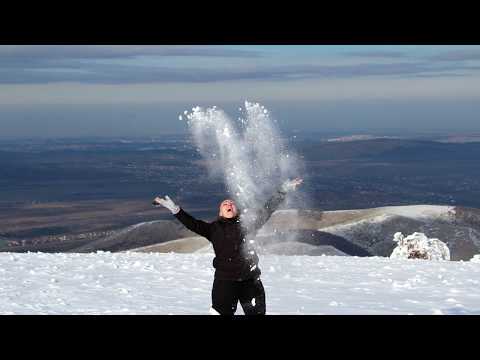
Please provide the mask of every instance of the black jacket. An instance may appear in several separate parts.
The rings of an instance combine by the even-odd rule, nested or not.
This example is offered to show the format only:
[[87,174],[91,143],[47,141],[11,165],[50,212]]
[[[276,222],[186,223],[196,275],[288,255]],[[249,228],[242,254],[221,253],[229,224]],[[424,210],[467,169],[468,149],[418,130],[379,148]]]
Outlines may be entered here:
[[213,265],[215,269],[215,278],[219,279],[240,281],[249,279],[260,276],[261,272],[258,266],[259,259],[254,249],[249,244],[248,235],[251,239],[257,230],[266,223],[272,214],[284,199],[286,194],[278,190],[262,208],[257,211],[255,222],[247,229],[243,228],[240,216],[230,219],[220,217],[216,220],[210,223],[205,222],[194,218],[182,209],[174,216],[185,225],[190,230],[206,238],[212,243],[215,254]]

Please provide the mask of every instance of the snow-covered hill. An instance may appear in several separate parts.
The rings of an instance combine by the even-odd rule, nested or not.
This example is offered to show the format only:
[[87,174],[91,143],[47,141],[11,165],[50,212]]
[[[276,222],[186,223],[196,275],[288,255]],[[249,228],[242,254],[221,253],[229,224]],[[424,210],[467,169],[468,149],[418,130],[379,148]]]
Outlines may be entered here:
[[[401,232],[407,235],[420,232],[431,238],[437,238],[446,243],[450,251],[452,260],[470,260],[474,254],[480,253],[480,210],[471,208],[425,205],[414,205],[410,206],[395,206],[353,210],[328,211],[288,209],[276,211],[259,232],[256,240],[260,252],[264,254],[289,255],[321,255],[390,256],[396,245],[393,239],[395,232]],[[157,245],[148,246],[148,251],[196,252],[202,246],[208,247],[208,243],[188,234],[190,239],[185,238],[181,241],[170,241]],[[147,233],[149,224],[138,228]]]
[[[209,314],[210,294],[213,277],[212,253],[179,254],[143,253],[128,252],[124,253],[99,252],[86,254],[0,253],[0,314]],[[289,256],[267,255],[261,257],[262,278],[266,289],[268,314],[480,314],[480,263],[458,261],[395,260],[379,257],[315,256]],[[239,306],[238,314],[243,313]]]
[[[277,210],[259,232],[256,241],[260,254],[279,255],[315,255],[390,256],[396,244],[393,240],[395,232],[402,232],[406,236],[416,232],[423,233],[430,238],[437,238],[448,246],[452,260],[470,260],[473,255],[480,253],[480,209],[468,208],[457,206],[411,205],[348,210],[328,211],[296,209]],[[125,251],[194,253],[200,250],[208,252],[209,242],[188,230],[172,216],[171,219],[145,222],[114,231],[107,236],[77,247],[69,245],[68,252],[79,253],[102,251],[120,252]],[[39,249],[20,246],[4,250],[10,252],[39,251]],[[53,248],[40,251],[57,252],[64,250]]]
[[[349,243],[361,248],[373,256],[389,256],[396,245],[392,240],[395,233],[400,232],[408,235],[418,231],[432,238],[437,238],[446,243],[450,250],[452,260],[469,260],[475,254],[480,252],[480,209],[460,207],[425,205],[412,205],[410,206],[395,206],[366,209],[321,212],[317,211],[285,210],[274,213],[271,220],[266,224],[261,233],[266,233],[276,231],[286,231],[310,229],[316,230],[318,239],[329,237],[336,240],[331,243]],[[300,241],[305,240],[300,236],[295,240]]]

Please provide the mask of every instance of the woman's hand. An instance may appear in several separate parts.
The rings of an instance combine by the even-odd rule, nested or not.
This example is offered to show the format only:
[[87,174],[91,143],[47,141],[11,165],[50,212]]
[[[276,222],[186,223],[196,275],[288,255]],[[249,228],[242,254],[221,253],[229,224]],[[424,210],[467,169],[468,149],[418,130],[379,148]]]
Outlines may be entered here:
[[153,200],[152,204],[156,206],[161,205],[169,210],[173,214],[177,214],[181,208],[173,202],[169,197],[167,194],[164,198],[157,197]]

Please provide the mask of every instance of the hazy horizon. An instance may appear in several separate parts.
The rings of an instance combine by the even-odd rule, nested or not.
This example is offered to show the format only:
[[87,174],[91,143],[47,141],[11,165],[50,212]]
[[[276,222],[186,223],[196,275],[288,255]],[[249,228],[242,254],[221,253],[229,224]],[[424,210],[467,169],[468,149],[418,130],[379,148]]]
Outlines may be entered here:
[[[262,102],[278,122],[280,129],[285,132],[345,133],[387,134],[392,133],[404,134],[426,133],[473,133],[480,132],[480,122],[478,118],[480,111],[480,103],[473,101],[429,102],[361,102],[319,103],[303,102],[278,104],[269,102]],[[178,116],[186,110],[191,110],[192,105],[166,104],[144,104],[142,105],[39,105],[28,107],[4,106],[0,108],[0,120],[1,126],[0,139],[22,138],[95,137],[152,137],[164,135],[187,135],[186,123],[178,120]],[[240,115],[238,109],[244,103],[214,104],[204,106],[216,106],[225,110],[230,117],[235,118]]]

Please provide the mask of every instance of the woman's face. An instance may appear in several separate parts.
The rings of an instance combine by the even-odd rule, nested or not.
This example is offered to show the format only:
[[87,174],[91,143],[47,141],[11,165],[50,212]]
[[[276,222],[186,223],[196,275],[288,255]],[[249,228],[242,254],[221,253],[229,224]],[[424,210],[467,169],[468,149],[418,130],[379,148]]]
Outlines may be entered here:
[[220,204],[219,215],[225,218],[232,218],[236,216],[237,214],[237,208],[234,201],[229,199],[228,199],[226,200],[225,200]]

